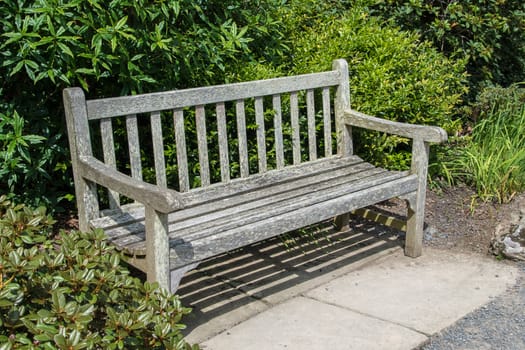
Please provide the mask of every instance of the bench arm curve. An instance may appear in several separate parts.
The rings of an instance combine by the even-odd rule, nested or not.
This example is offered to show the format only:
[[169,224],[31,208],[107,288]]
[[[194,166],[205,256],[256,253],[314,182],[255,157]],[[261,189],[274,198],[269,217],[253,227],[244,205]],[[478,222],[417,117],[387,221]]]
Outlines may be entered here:
[[184,202],[180,193],[174,190],[162,188],[134,178],[120,172],[97,159],[91,156],[81,156],[78,163],[83,177],[91,181],[122,194],[145,205],[150,207],[159,212],[164,213],[169,213],[184,207]]
[[384,132],[412,139],[420,139],[425,142],[442,143],[447,141],[448,137],[446,131],[439,127],[434,126],[418,125],[392,121],[381,118],[370,116],[360,112],[348,108],[345,112],[344,122],[348,125]]

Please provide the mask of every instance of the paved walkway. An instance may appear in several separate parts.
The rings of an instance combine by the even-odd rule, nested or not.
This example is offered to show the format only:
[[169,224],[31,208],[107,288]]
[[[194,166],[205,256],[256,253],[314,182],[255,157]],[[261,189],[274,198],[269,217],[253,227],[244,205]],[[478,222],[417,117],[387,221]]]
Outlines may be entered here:
[[514,284],[519,274],[515,266],[476,255],[464,255],[440,250],[426,249],[422,257],[413,260],[404,256],[395,232],[376,226],[363,224],[349,232],[337,233],[326,227],[323,232],[307,232],[300,237],[289,237],[288,241],[274,240],[206,262],[196,271],[185,278],[179,292],[183,298],[183,304],[194,308],[193,313],[183,321],[189,326],[186,332],[188,341],[200,344],[203,349],[223,350],[240,349],[360,349],[414,349],[428,341],[431,335],[441,331],[472,311],[482,306]]

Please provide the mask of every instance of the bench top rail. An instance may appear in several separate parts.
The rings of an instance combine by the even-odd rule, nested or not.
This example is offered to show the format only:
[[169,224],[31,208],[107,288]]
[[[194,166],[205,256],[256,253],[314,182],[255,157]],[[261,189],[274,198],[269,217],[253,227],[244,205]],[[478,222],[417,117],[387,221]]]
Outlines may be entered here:
[[337,70],[327,72],[317,73],[255,81],[205,87],[129,96],[105,98],[87,101],[88,118],[91,120],[111,117],[153,112],[161,110],[171,110],[191,106],[214,104],[220,102],[240,100],[254,97],[265,96],[338,85],[340,81],[340,74]]

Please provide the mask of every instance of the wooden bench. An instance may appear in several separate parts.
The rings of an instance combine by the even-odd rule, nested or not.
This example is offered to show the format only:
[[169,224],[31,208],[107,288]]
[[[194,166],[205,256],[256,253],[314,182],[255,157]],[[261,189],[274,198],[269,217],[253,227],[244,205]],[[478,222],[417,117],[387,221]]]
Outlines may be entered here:
[[[372,117],[351,109],[347,63],[343,60],[335,60],[332,71],[258,81],[121,97],[86,100],[81,88],[64,89],[64,100],[78,208],[80,229],[103,228],[112,243],[129,256],[129,263],[146,272],[149,279],[175,292],[184,273],[206,258],[334,217],[340,227],[348,223],[348,212],[395,197],[407,199],[408,215],[405,253],[413,258],[421,255],[429,142],[444,142],[447,138],[445,131],[438,127],[410,125]],[[391,171],[375,167],[353,154],[352,126],[394,134],[412,139],[412,168],[405,172]],[[99,202],[103,188],[108,199]],[[155,184],[143,181],[146,173]],[[103,202],[108,208],[100,210]]]

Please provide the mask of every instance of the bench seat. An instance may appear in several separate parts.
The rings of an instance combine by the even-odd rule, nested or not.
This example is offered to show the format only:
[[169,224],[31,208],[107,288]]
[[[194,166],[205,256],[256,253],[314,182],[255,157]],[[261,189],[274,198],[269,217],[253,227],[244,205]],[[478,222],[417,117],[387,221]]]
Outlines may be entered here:
[[[322,221],[360,207],[412,192],[417,191],[417,176],[404,172],[390,171],[373,166],[356,156],[341,157],[335,156],[279,170],[275,170],[247,178],[232,180],[229,184],[220,183],[209,187],[184,193],[185,208],[169,213],[170,269],[176,269],[224,252],[275,236],[276,232],[283,233]],[[102,217],[91,222],[92,227],[103,229],[116,247],[139,261],[146,253],[144,206],[132,205],[127,209],[109,211]]]

